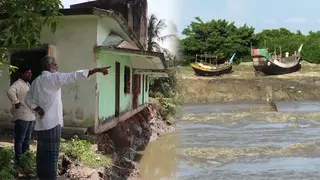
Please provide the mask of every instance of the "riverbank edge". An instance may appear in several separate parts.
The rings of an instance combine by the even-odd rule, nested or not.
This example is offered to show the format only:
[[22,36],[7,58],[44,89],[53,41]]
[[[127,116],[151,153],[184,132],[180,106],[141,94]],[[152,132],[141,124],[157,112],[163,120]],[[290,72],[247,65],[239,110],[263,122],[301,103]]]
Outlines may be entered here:
[[[158,139],[162,136],[175,130],[175,124],[169,124],[161,117],[160,113],[156,104],[149,104],[147,108],[146,108],[140,113],[121,124],[111,131],[108,132],[108,136],[112,138],[114,146],[118,148],[117,149],[112,157],[113,165],[106,168],[107,179],[119,179],[136,180],[140,179],[140,174],[139,161],[142,155],[137,151],[143,151],[147,147],[148,143],[154,141]],[[116,135],[123,131],[127,128],[127,133],[123,136],[125,139],[120,140],[119,136]],[[103,145],[101,151],[106,147]],[[124,145],[128,142],[127,146]]]
[[173,132],[176,128],[175,124],[170,124],[162,118],[158,109],[157,105],[152,103],[140,112],[135,115],[124,122],[120,122],[116,127],[106,132],[94,136],[94,139],[92,143],[96,145],[96,150],[108,156],[112,161],[111,165],[98,169],[92,169],[88,167],[80,166],[82,167],[71,165],[72,161],[62,154],[59,159],[59,171],[64,172],[61,176],[72,179],[90,179],[94,180],[99,179],[105,179],[120,180],[125,179],[132,180],[136,180],[140,179],[140,173],[139,162],[141,155],[139,152],[143,151],[149,143],[156,140],[167,133]]
[[183,104],[201,104],[216,103],[251,102],[265,102],[268,94],[274,101],[299,101],[320,99],[320,88],[317,77],[305,77],[303,78],[291,79],[269,78],[263,78],[241,79],[236,78],[222,79],[184,79],[180,81],[182,88],[181,94],[183,98]]

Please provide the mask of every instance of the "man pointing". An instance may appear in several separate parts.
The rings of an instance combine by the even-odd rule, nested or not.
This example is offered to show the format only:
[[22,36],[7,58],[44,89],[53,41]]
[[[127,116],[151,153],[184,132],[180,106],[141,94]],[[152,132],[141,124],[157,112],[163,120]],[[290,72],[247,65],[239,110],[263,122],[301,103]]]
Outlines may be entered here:
[[55,180],[57,176],[58,161],[60,148],[61,136],[61,128],[63,125],[63,110],[61,96],[61,86],[68,84],[75,83],[78,81],[87,79],[92,75],[96,73],[101,73],[104,75],[108,75],[108,67],[97,68],[90,70],[80,70],[75,72],[63,73],[58,72],[58,67],[55,57],[47,56],[41,60],[43,69],[42,74],[35,79],[32,83],[25,100],[26,105],[28,106],[37,113],[35,128],[37,135],[37,175],[40,180]]

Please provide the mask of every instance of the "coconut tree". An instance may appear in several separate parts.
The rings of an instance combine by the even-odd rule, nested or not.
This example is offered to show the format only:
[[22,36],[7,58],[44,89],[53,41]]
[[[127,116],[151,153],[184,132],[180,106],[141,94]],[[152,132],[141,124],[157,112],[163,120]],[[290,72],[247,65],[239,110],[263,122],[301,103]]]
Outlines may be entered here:
[[163,52],[165,54],[169,54],[169,51],[166,49],[160,46],[158,42],[162,42],[169,39],[173,39],[173,40],[177,39],[177,35],[176,34],[177,30],[176,26],[172,23],[172,28],[173,33],[165,35],[161,35],[162,31],[167,28],[167,25],[165,20],[163,19],[158,19],[155,14],[151,14],[151,15],[148,20],[148,27],[147,46],[147,51]]
[[[154,15],[156,14],[151,14],[151,15],[148,20],[148,26],[147,47],[147,51],[160,52],[164,53],[166,59],[168,64],[173,64],[175,56],[167,49],[160,46],[159,42],[163,42],[170,39],[175,41],[178,40],[177,34],[177,30],[176,26],[172,23],[169,27],[170,27],[169,31],[170,33],[166,35],[161,35],[162,31],[166,29],[167,27],[165,20],[161,19],[160,20]],[[169,71],[169,78],[152,78],[150,82],[150,96],[154,97],[156,94],[160,92],[163,96],[167,98],[171,98],[174,95],[175,91],[175,77],[173,73],[172,72],[174,71]]]

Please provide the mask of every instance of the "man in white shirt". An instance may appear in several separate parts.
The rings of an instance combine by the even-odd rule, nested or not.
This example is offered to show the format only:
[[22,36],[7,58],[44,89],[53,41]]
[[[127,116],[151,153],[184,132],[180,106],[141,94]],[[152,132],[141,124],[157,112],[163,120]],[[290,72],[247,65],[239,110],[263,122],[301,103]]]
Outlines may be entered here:
[[32,73],[30,68],[19,68],[20,78],[11,85],[7,92],[7,94],[13,106],[13,119],[15,122],[15,134],[14,143],[15,157],[18,164],[19,160],[24,153],[29,150],[31,136],[34,128],[35,122],[35,113],[29,107],[25,105],[24,101],[27,93],[30,87],[29,81],[31,81]]
[[92,75],[96,73],[101,73],[104,75],[108,75],[108,67],[97,68],[90,70],[81,70],[69,73],[62,73],[58,72],[58,67],[55,58],[50,56],[47,56],[42,59],[43,70],[42,74],[33,81],[25,100],[26,104],[37,113],[36,119],[35,130],[37,133],[37,175],[40,180],[45,179],[56,179],[57,177],[58,158],[60,149],[61,135],[61,128],[63,125],[63,110],[61,96],[61,87],[64,85],[87,79]]

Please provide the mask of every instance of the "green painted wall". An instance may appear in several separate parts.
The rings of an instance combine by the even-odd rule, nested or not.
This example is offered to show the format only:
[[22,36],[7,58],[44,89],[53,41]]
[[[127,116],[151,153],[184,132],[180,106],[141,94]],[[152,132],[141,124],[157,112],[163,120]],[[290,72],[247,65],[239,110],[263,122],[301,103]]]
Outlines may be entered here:
[[[148,80],[147,75],[141,75],[141,87],[140,87],[141,89],[139,97],[139,105],[141,105],[147,103],[148,103],[149,95],[149,78]],[[146,81],[148,81],[147,86],[147,90],[145,89],[146,87]]]
[[97,74],[97,80],[99,95],[99,101],[98,118],[101,119],[107,118],[114,115],[115,113],[115,67],[114,69],[115,63],[115,59],[111,59],[109,54],[108,54],[101,52],[98,55],[98,67],[109,66],[113,66],[109,69],[108,73],[110,73],[106,76],[100,75],[102,74]]
[[99,119],[102,119],[114,116],[115,112],[115,71],[116,61],[120,62],[120,112],[124,111],[131,108],[132,96],[132,75],[131,78],[131,83],[130,94],[124,94],[124,70],[125,66],[130,67],[132,72],[131,64],[129,56],[116,55],[101,51],[100,50],[98,57],[98,67],[107,66],[112,66],[109,70],[109,75],[105,76],[99,74],[97,77],[97,80],[99,92],[99,110],[98,115]]

